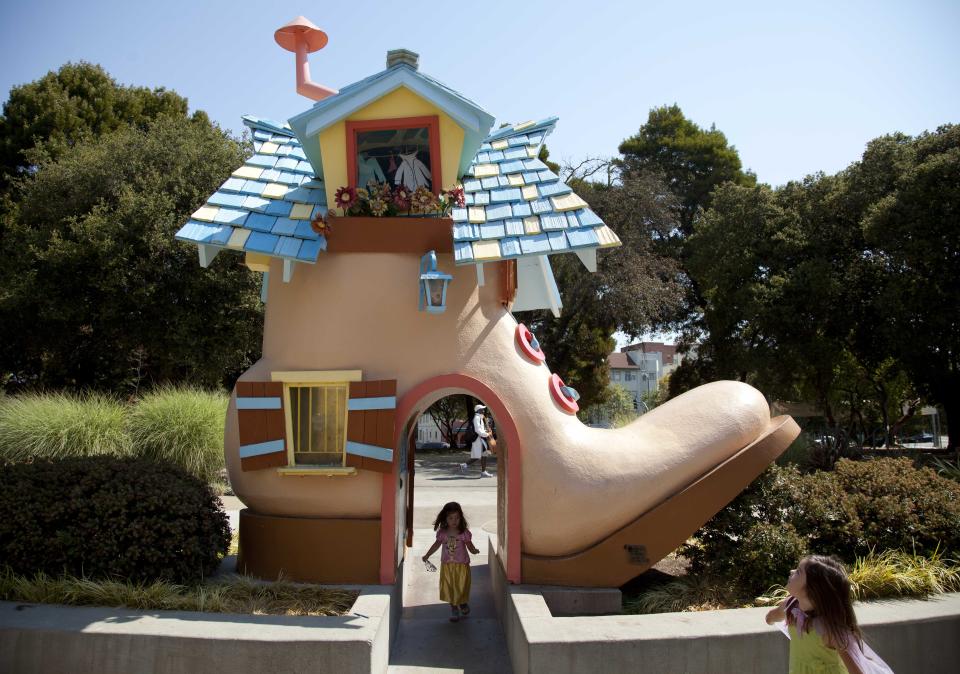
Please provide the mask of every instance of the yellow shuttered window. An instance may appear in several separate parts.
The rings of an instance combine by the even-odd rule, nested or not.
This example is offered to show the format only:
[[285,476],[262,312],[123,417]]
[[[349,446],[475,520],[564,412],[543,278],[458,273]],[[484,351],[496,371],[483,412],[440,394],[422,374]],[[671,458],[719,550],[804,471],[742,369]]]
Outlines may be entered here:
[[343,466],[345,458],[348,386],[343,384],[289,386],[290,414],[293,440],[292,447],[294,464],[309,466]]

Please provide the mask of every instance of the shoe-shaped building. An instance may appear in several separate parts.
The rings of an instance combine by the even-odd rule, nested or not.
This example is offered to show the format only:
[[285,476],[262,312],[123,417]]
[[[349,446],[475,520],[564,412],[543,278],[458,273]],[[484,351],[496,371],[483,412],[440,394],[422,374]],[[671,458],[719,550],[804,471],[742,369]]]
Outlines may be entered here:
[[[765,397],[744,383],[716,382],[688,392],[617,430],[588,428],[577,417],[577,393],[549,369],[549,357],[512,311],[563,308],[549,262],[552,255],[574,254],[593,272],[601,249],[620,245],[617,235],[537,157],[557,119],[493,128],[494,117],[460,94],[419,71],[416,54],[401,49],[388,53],[387,69],[338,91],[312,83],[306,55],[326,45],[326,35],[301,16],[275,33],[278,44],[296,54],[297,90],[317,102],[284,124],[246,116],[256,151],[186,223],[176,237],[197,245],[204,268],[222,251],[242,253],[249,268],[263,274],[265,316],[262,358],[239,378],[226,415],[225,452],[232,485],[241,501],[239,569],[260,577],[343,583],[393,583],[413,533],[413,452],[417,418],[435,401],[450,394],[468,393],[489,406],[499,431],[497,553],[511,582],[617,587],[667,555],[754,479],[799,432],[790,417],[771,418]],[[421,201],[431,212],[411,216]],[[448,210],[429,195],[445,196]]]

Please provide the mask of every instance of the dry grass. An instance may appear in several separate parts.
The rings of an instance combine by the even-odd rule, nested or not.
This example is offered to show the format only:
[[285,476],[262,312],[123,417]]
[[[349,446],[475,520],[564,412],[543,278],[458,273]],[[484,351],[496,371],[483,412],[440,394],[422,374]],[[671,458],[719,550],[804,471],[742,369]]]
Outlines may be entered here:
[[[878,554],[872,553],[857,560],[849,574],[855,600],[864,600],[884,598],[927,597],[940,593],[960,591],[960,561],[942,556],[939,552],[926,556],[895,550],[889,550]],[[625,597],[623,605],[625,613],[634,614],[698,611],[756,606],[772,606],[787,596],[783,586],[774,586],[759,598],[746,596],[724,581],[711,578],[680,577],[675,580],[652,588],[631,597]]]
[[144,610],[173,610],[262,615],[339,616],[347,613],[358,595],[356,591],[333,589],[316,585],[305,585],[282,581],[262,583],[242,578],[207,583],[195,586],[185,586],[161,581],[139,584],[121,581],[95,580],[66,576],[55,578],[42,573],[32,577],[20,576],[4,569],[0,574],[0,600],[21,602],[113,607]]

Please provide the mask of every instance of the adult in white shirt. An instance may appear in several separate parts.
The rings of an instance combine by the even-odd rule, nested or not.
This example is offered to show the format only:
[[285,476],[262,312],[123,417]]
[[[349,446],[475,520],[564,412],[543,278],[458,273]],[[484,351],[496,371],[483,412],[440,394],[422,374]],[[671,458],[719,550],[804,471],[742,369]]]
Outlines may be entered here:
[[476,437],[471,446],[471,457],[467,462],[459,464],[460,471],[465,473],[470,465],[479,460],[481,467],[481,477],[493,477],[486,469],[486,454],[488,447],[488,439],[491,435],[487,427],[484,412],[487,407],[479,403],[475,408],[472,421],[473,427]]

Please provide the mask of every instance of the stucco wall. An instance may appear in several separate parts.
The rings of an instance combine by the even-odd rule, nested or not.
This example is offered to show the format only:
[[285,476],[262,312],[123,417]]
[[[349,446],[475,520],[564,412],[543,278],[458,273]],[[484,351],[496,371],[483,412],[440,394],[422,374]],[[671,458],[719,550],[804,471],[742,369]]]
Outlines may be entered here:
[[[364,379],[397,379],[399,396],[422,380],[459,371],[491,386],[512,414],[520,431],[522,463],[522,535],[524,552],[547,555],[569,554],[605,537],[706,472],[759,435],[770,421],[767,404],[757,390],[734,382],[720,382],[697,389],[645,415],[623,430],[590,429],[556,405],[549,391],[549,367],[535,365],[521,355],[514,341],[516,320],[500,305],[496,267],[487,266],[486,285],[478,288],[474,267],[454,268],[451,255],[439,255],[439,268],[455,276],[449,287],[447,312],[437,315],[417,311],[418,256],[391,254],[322,255],[315,266],[299,266],[290,284],[280,284],[280,261],[272,262],[262,358],[242,379],[268,380],[271,370],[362,370]],[[380,475],[368,474],[345,478],[281,477],[271,470],[240,474],[236,462],[236,435],[227,435],[228,464],[239,496],[257,511],[275,514],[362,516],[380,511]]]

